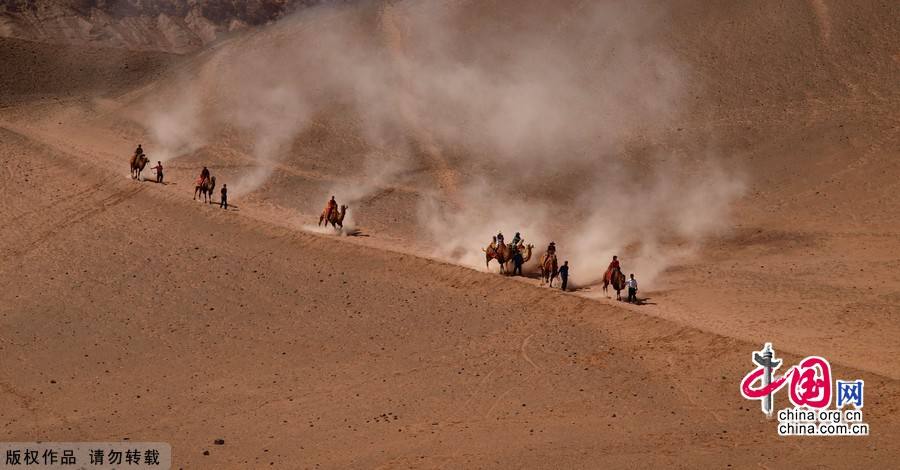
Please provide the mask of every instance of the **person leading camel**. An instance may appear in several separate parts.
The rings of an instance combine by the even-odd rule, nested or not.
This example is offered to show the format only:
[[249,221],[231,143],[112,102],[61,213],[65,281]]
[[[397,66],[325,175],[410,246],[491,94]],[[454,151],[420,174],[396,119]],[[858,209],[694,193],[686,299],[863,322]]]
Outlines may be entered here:
[[633,273],[630,274],[630,278],[626,281],[626,285],[628,289],[628,294],[627,301],[630,303],[637,303],[636,293],[638,289],[638,285]]
[[159,160],[157,166],[153,167],[152,169],[156,170],[156,175],[157,173],[156,179],[157,183],[162,183],[163,181],[163,167],[160,161]]
[[569,267],[567,259],[558,271],[561,279],[561,290],[565,292],[567,289],[567,283],[569,272]]

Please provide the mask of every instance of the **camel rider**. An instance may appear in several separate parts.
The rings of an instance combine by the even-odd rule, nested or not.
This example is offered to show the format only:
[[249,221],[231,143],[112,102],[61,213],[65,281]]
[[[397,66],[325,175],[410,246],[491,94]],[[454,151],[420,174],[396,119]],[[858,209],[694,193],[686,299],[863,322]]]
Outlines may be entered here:
[[499,246],[503,245],[504,243],[504,237],[502,233],[500,231],[496,237],[498,245]]
[[556,246],[554,242],[552,240],[548,246],[547,251],[548,255],[555,255]]
[[201,185],[207,180],[210,178],[210,173],[207,167],[204,166],[198,179],[197,185]]
[[620,267],[620,263],[617,256],[614,255],[612,260],[610,264],[609,263],[608,271],[612,272],[614,269],[617,270],[621,270]]
[[327,202],[325,209],[325,220],[330,222],[332,214],[337,210],[337,204],[334,196]]
[[605,277],[606,280],[610,280],[612,275],[616,270],[621,271],[620,264],[617,256],[614,255],[612,260],[608,267]]
[[138,145],[134,152],[135,157],[138,157],[144,154],[141,144],[138,144]]

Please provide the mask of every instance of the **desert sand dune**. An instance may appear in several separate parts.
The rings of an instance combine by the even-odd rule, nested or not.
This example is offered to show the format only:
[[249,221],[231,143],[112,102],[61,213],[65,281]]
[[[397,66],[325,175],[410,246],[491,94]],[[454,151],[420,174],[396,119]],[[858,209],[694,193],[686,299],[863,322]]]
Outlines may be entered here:
[[[460,2],[439,6],[412,1],[308,11],[184,56],[0,39],[0,111],[0,441],[134,440],[171,442],[178,468],[465,467],[887,467],[900,455],[898,305],[900,108],[897,7],[888,2],[686,3],[596,7],[583,2]],[[778,438],[774,424],[739,394],[739,380],[752,366],[748,357],[768,340],[789,363],[814,353],[831,359],[836,377],[866,379],[867,438]],[[572,263],[577,293],[565,294],[487,272],[469,261],[497,229],[518,230],[539,247],[554,238]],[[613,249],[641,279],[646,305],[628,306],[604,299],[595,284]],[[547,113],[547,120],[584,114],[584,129],[529,121],[547,82],[579,85],[561,98],[571,109]],[[364,237],[338,237],[309,231],[330,193],[350,204],[350,225]],[[232,189],[230,212],[189,200],[195,176],[203,164]],[[137,141],[166,166],[166,185],[127,179],[127,158]],[[522,108],[487,96],[468,102],[465,96],[506,89],[511,82],[535,97],[536,105]],[[531,39],[527,31],[539,31],[535,55],[518,56],[504,38]],[[625,106],[644,96],[633,82],[656,85],[652,102]],[[517,132],[527,146],[493,135],[495,129]],[[662,190],[655,172],[672,171],[672,190]],[[620,242],[584,241],[583,230]],[[607,94],[590,77],[620,96],[579,104]],[[608,62],[620,67],[627,79],[601,69]],[[605,186],[593,200],[572,195]],[[516,71],[540,75],[541,80],[516,79]],[[631,202],[651,214],[628,213]],[[683,214],[664,200],[683,201]],[[543,146],[561,151],[544,159]],[[588,123],[606,124],[597,136]],[[618,223],[637,235],[611,229]]]

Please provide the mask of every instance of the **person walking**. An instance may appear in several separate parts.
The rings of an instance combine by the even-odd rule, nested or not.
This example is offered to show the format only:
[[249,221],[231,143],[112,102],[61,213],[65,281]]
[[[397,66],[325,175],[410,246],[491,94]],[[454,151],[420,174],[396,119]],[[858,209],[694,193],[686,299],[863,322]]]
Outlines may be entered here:
[[638,289],[638,285],[633,273],[630,274],[630,278],[626,281],[626,285],[628,289],[628,296],[627,301],[630,303],[637,303],[636,293]]
[[220,200],[220,208],[226,209],[226,211],[228,206],[227,199],[227,184],[223,184],[223,185],[220,192],[221,195]]
[[513,276],[517,275],[522,277],[522,269],[524,262],[524,257],[520,251],[516,250],[513,256],[514,269],[513,270]]
[[152,169],[156,170],[156,179],[157,183],[163,183],[163,167],[160,160],[158,162],[157,166],[153,167]]
[[567,289],[567,283],[569,272],[569,267],[567,259],[558,271],[561,279],[561,290],[565,292]]

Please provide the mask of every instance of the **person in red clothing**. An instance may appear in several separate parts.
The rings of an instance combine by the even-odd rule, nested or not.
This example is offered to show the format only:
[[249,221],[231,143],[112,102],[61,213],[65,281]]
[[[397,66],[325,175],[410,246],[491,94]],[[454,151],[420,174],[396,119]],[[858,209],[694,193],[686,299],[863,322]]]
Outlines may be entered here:
[[334,196],[333,195],[329,201],[326,204],[319,221],[319,226],[324,222],[326,227],[331,220],[332,214],[335,214],[337,210],[337,203]]
[[616,269],[620,269],[620,263],[617,256],[613,256],[613,258],[610,264],[609,265],[608,270]]
[[604,280],[609,283],[612,273],[616,270],[621,270],[619,261],[617,256],[613,256],[613,258],[604,276]]

